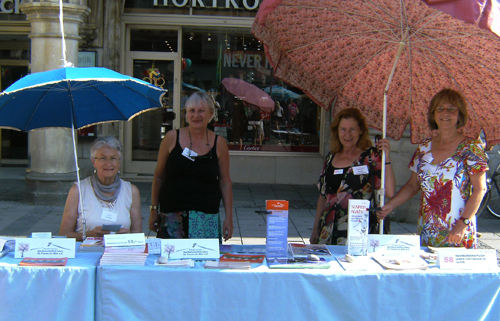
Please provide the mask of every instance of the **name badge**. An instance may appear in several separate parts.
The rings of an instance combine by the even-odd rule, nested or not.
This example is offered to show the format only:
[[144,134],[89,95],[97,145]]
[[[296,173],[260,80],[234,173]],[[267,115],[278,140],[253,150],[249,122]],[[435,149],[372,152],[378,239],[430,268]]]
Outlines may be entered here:
[[354,176],[355,175],[369,174],[368,166],[366,165],[363,165],[359,166],[353,167]]
[[334,175],[338,175],[343,174],[343,169],[338,169],[334,170]]
[[114,211],[107,208],[103,208],[102,212],[101,219],[109,221],[116,222],[118,213],[117,211]]
[[424,162],[428,163],[432,163],[433,159],[433,158],[430,153],[426,154],[425,154],[422,159]]
[[195,152],[190,150],[189,148],[185,147],[182,153],[182,155],[192,161],[196,160],[194,158],[198,155]]

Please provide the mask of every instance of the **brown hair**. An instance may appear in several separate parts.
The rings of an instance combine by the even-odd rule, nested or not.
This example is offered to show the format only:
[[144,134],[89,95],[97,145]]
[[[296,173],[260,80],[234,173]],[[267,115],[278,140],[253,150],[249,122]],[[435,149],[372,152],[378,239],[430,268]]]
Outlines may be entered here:
[[367,123],[365,118],[360,111],[356,108],[347,108],[340,111],[335,117],[330,127],[331,136],[330,139],[330,152],[333,154],[342,150],[343,148],[342,144],[340,143],[338,131],[339,124],[342,119],[355,119],[362,133],[358,140],[357,145],[360,149],[365,150],[369,147],[371,147],[372,143],[369,137],[369,132]]
[[459,117],[457,123],[457,128],[463,127],[466,123],[468,118],[467,105],[465,99],[461,93],[453,89],[445,88],[436,94],[432,99],[429,106],[428,111],[428,124],[432,130],[438,129],[437,123],[435,121],[435,114],[436,108],[444,103],[449,103],[458,109],[459,113]]

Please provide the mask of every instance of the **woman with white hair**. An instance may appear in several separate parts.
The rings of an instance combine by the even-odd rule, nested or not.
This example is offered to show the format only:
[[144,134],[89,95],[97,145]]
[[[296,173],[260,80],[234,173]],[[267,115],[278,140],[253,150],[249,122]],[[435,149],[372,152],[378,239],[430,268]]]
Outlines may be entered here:
[[[94,168],[94,173],[80,183],[81,194],[76,183],[71,187],[67,198],[59,233],[65,236],[82,240],[83,229],[84,225],[82,220],[84,216],[86,221],[86,237],[101,237],[105,234],[115,233],[104,229],[102,225],[121,225],[120,229],[116,233],[137,233],[142,232],[142,218],[140,208],[140,194],[138,188],[130,183],[122,180],[118,175],[120,167],[121,153],[121,144],[115,137],[107,136],[95,140],[91,147],[91,158]],[[80,193],[83,200],[80,205]],[[84,215],[80,212],[83,206]]]
[[[229,173],[229,153],[226,140],[207,128],[216,111],[213,100],[206,92],[194,92],[186,102],[185,107],[187,127],[167,132],[161,144],[152,186],[152,190],[149,225],[150,230],[155,231],[158,238],[218,238],[222,243],[222,237],[226,240],[232,237],[233,231],[232,200],[232,184]],[[225,220],[221,228],[219,210],[221,198],[224,204],[225,214]]]

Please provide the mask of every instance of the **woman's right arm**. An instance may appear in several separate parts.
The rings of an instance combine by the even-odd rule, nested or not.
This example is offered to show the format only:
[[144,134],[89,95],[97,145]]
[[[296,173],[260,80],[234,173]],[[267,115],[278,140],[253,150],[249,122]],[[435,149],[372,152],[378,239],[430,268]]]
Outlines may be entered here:
[[320,195],[317,202],[316,215],[315,219],[312,233],[310,239],[310,244],[317,244],[319,236],[319,224],[321,216],[325,209],[326,203],[326,198],[321,195]]
[[75,183],[70,189],[66,202],[60,227],[59,235],[68,237],[69,238],[75,238],[79,241],[83,240],[82,239],[82,233],[75,232],[77,223],[78,215],[79,194],[77,185]]
[[[176,141],[176,130],[171,130],[166,134],[161,143],[158,155],[157,164],[155,171],[152,185],[151,200],[151,206],[158,206],[159,202],[160,192],[162,186],[165,180],[166,174],[166,166],[168,159],[169,155],[171,151],[175,145]],[[149,229],[157,233],[159,226],[159,220],[158,209],[151,209],[150,213],[149,224]]]
[[396,195],[392,198],[383,206],[381,211],[377,212],[377,219],[383,219],[389,214],[397,207],[401,205],[410,199],[417,194],[420,190],[420,185],[418,181],[416,172],[412,172],[411,176],[408,181],[399,191]]

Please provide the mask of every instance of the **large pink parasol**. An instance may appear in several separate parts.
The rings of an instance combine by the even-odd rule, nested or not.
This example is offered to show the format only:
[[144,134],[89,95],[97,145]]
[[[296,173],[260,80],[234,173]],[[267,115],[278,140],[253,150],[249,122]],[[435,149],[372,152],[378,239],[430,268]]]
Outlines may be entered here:
[[[491,1],[426,1],[468,21],[478,21],[473,24],[456,19],[417,0],[351,0],[347,1],[325,0],[263,0],[251,31],[264,43],[277,77],[303,90],[313,99],[325,108],[334,107],[334,112],[347,107],[357,107],[367,116],[370,126],[385,132],[390,137],[399,140],[408,124],[411,124],[411,142],[416,143],[432,136],[426,120],[428,104],[433,95],[445,87],[456,89],[463,93],[468,102],[469,120],[463,131],[466,135],[477,137],[483,128],[488,145],[500,142],[500,114],[497,110],[500,99],[500,59],[499,50],[500,38],[490,31],[478,28],[492,28],[497,24],[494,15],[498,10],[487,5],[478,13],[468,11],[459,16],[461,6],[451,7],[453,3],[468,4],[468,8],[476,8],[477,4]],[[479,19],[487,16],[486,20]]]
[[265,112],[270,112],[274,111],[275,103],[272,99],[266,92],[252,84],[240,79],[234,78],[223,78],[222,83],[230,93],[247,103],[261,109]]
[[[362,111],[371,127],[381,130],[384,138],[388,136],[399,140],[409,123],[411,130],[411,142],[416,143],[433,135],[427,124],[427,110],[431,97],[444,87],[453,88],[461,92],[468,101],[469,121],[462,130],[466,136],[478,137],[482,129],[489,145],[500,142],[500,114],[497,106],[500,101],[500,90],[498,86],[500,79],[500,38],[487,29],[491,28],[496,32],[496,3],[486,10],[463,14],[462,10],[476,9],[479,2],[485,10],[487,0],[468,1],[469,7],[462,9],[465,1],[427,1],[432,6],[438,6],[440,10],[435,9],[418,0],[263,0],[251,30],[264,44],[276,76],[307,93],[316,102],[326,108],[333,106],[335,112],[348,107],[356,107]],[[383,165],[379,205],[384,206],[385,168]],[[470,23],[454,18],[442,11],[449,12],[455,17],[464,19]],[[452,2],[461,4],[454,8]],[[486,23],[480,18],[486,15]],[[379,227],[382,234],[383,222]],[[385,152],[381,158],[385,162]]]

